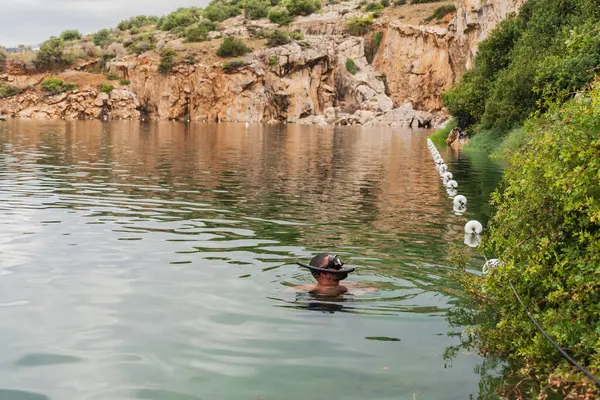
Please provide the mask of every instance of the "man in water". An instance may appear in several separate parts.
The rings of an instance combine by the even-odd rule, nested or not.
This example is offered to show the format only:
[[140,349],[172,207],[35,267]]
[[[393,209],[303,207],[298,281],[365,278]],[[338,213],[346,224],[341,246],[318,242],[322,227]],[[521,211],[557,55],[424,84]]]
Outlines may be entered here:
[[[349,273],[353,272],[356,268],[350,267],[343,268],[344,264],[337,255],[326,253],[321,253],[314,257],[308,265],[300,262],[296,263],[303,267],[310,269],[313,276],[317,280],[317,285],[311,285],[297,286],[296,289],[305,290],[315,294],[330,296],[339,296],[349,291],[347,286],[340,285],[340,281],[346,279]],[[367,289],[356,291],[352,291],[348,294],[361,294],[377,290],[374,288],[365,288]]]

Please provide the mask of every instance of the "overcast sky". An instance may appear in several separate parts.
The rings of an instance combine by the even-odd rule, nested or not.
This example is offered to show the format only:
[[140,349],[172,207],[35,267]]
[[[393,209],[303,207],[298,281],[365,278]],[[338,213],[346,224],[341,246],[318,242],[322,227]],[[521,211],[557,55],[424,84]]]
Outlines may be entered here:
[[51,36],[57,36],[66,29],[77,29],[86,34],[91,33],[103,28],[114,27],[122,20],[139,14],[152,15],[164,15],[180,7],[199,6],[205,6],[209,0],[0,0],[0,45],[9,46],[39,44]]

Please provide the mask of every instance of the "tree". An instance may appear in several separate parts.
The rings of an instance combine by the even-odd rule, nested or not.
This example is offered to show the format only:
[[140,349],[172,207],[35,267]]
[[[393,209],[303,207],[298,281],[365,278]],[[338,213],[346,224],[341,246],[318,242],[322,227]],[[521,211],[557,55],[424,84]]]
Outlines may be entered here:
[[64,55],[64,45],[62,40],[56,37],[52,37],[44,42],[42,44],[34,62],[37,69],[44,70],[53,69],[63,67],[70,64],[71,60]]
[[243,41],[240,39],[229,36],[225,38],[220,46],[217,50],[217,55],[221,57],[235,57],[243,55],[251,52],[251,49],[245,45]]
[[80,40],[82,37],[81,33],[77,30],[67,30],[63,32],[62,32],[60,36],[60,40],[67,41]]
[[285,6],[290,14],[291,16],[301,15],[306,16],[311,14],[320,9],[322,5],[320,0],[288,0],[285,2]]
[[92,39],[93,43],[98,46],[103,47],[107,46],[112,43],[111,34],[111,32],[107,29],[103,29],[92,35]]
[[243,4],[246,18],[253,20],[264,18],[268,15],[270,8],[270,4],[263,0],[245,0]]
[[276,23],[279,25],[288,25],[292,22],[292,18],[286,8],[273,8],[269,11],[268,18],[271,22]]

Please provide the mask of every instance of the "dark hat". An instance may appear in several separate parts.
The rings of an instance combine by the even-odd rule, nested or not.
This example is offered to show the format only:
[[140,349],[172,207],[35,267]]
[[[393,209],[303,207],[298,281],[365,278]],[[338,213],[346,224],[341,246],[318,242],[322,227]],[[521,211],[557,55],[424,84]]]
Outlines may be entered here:
[[356,269],[353,267],[349,267],[343,268],[344,263],[339,259],[337,255],[326,253],[321,253],[314,257],[310,262],[310,264],[305,264],[301,262],[297,262],[298,265],[307,268],[311,270],[336,274],[339,273],[351,273]]

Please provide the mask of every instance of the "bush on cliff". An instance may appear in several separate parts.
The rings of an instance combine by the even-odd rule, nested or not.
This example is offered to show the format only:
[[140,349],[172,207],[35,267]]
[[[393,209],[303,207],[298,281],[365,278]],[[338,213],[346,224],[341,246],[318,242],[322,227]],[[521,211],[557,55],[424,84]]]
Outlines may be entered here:
[[216,30],[216,25],[213,21],[203,18],[199,22],[187,28],[186,28],[184,37],[187,42],[198,42],[206,40],[210,31]]
[[348,58],[345,63],[346,70],[351,74],[354,75],[358,72],[358,67],[354,61],[353,59]]
[[48,78],[43,81],[41,85],[42,89],[50,94],[56,94],[61,93],[65,91],[72,90],[76,89],[76,85],[64,83],[63,81],[58,78]]
[[169,48],[166,48],[161,51],[161,60],[158,67],[159,72],[164,75],[170,73],[173,67],[173,59],[177,53],[175,51]]
[[37,69],[42,70],[48,70],[62,68],[69,65],[73,62],[73,59],[66,54],[64,50],[64,44],[62,40],[56,37],[52,37],[46,41],[43,42],[33,62]]
[[361,36],[367,34],[370,30],[373,23],[373,16],[370,16],[365,17],[355,16],[348,19],[346,23],[346,27],[348,31],[351,35],[357,36]]
[[320,0],[286,0],[285,6],[288,11],[290,15],[295,16],[299,15],[306,16],[312,14],[321,8],[322,5]]
[[243,41],[240,39],[229,36],[224,39],[220,46],[217,50],[217,55],[221,57],[235,57],[244,55],[252,51],[251,49],[245,45]]
[[364,43],[365,51],[365,56],[368,62],[372,63],[377,53],[383,37],[383,31],[375,31],[370,38],[366,39]]
[[243,4],[245,16],[248,19],[255,20],[267,17],[271,4],[263,0],[244,0]]
[[105,47],[112,43],[113,41],[111,36],[111,32],[107,29],[103,29],[99,31],[92,35],[92,40],[93,42],[96,46]]
[[101,92],[105,93],[109,93],[113,91],[115,89],[113,85],[109,84],[102,84],[101,88]]
[[597,0],[529,0],[522,8],[517,16],[510,18],[499,25],[486,40],[482,42],[472,70],[465,74],[459,83],[443,96],[444,104],[464,128],[474,124],[486,129],[494,129],[499,132],[506,132],[519,125],[532,113],[546,110],[545,100],[567,100],[577,91],[589,83],[598,72],[597,67],[600,63],[600,31],[596,28],[600,22],[600,8]]
[[155,16],[138,15],[140,16],[134,16],[127,20],[122,21],[118,24],[117,28],[122,31],[133,29],[138,29],[147,26],[159,23],[159,18]]
[[66,42],[66,41],[70,41],[79,40],[82,38],[82,34],[77,30],[67,30],[63,32],[62,32],[60,36],[60,39]]
[[600,289],[600,185],[597,178],[600,165],[598,133],[600,129],[600,83],[595,83],[591,92],[572,100],[562,106],[552,105],[544,115],[529,120],[525,125],[529,145],[514,156],[504,178],[502,188],[492,196],[497,209],[489,225],[489,233],[483,242],[486,253],[500,259],[502,264],[484,278],[469,275],[463,278],[473,297],[481,303],[480,323],[470,332],[482,353],[503,357],[518,367],[514,382],[524,379],[530,381],[530,393],[524,394],[524,398],[545,398],[546,391],[556,391],[560,399],[570,393],[569,398],[598,398],[598,389],[577,370],[564,360],[523,313],[523,309],[511,292],[509,281],[513,284],[528,309],[550,336],[577,361],[597,375],[600,370]]
[[292,22],[292,18],[289,12],[284,8],[274,8],[269,11],[268,18],[271,22],[276,23],[280,25],[288,25]]
[[164,31],[170,31],[174,29],[179,27],[184,28],[188,26],[192,25],[199,21],[202,15],[202,9],[195,7],[190,7],[188,8],[180,8],[177,10],[160,19],[157,24],[157,28]]
[[269,38],[266,44],[270,47],[275,47],[284,45],[290,43],[291,41],[290,35],[287,32],[277,29],[270,33]]
[[367,12],[375,12],[380,11],[384,9],[384,7],[381,3],[375,2],[368,2],[363,8],[364,11]]
[[21,89],[17,87],[4,82],[0,82],[0,98],[6,98],[14,96],[19,94],[23,92],[23,89]]
[[456,7],[454,4],[444,5],[437,8],[434,11],[431,15],[423,20],[427,23],[435,19],[439,20],[444,18],[446,15],[457,12],[456,11]]
[[216,22],[221,22],[227,19],[241,14],[242,9],[241,5],[238,1],[228,0],[213,0],[204,10],[203,15],[204,17]]

